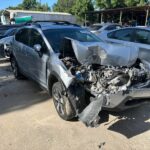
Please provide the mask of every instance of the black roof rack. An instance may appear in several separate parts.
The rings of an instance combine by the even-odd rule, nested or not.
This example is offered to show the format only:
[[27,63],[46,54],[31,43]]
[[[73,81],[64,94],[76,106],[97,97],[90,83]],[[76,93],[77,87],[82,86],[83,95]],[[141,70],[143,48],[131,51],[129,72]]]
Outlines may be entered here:
[[41,28],[42,23],[51,23],[57,25],[71,25],[75,26],[80,27],[79,25],[71,23],[67,21],[55,20],[41,20],[37,21],[30,21],[25,23],[25,25],[34,25]]

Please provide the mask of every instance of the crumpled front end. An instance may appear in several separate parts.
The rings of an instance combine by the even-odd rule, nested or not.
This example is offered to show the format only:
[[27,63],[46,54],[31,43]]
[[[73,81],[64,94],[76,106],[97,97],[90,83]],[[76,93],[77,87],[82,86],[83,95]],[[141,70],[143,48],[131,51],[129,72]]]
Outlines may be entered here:
[[[99,115],[100,111],[104,108],[114,108],[118,106],[123,102],[127,101],[127,99],[135,97],[138,93],[134,95],[134,91],[149,91],[147,90],[150,86],[150,78],[149,61],[141,60],[137,57],[139,56],[137,52],[132,52],[128,49],[126,54],[119,52],[114,54],[112,49],[103,49],[107,46],[103,45],[101,47],[98,45],[89,44],[89,43],[85,44],[72,40],[70,40],[72,47],[74,55],[70,56],[63,56],[60,58],[64,64],[71,74],[75,77],[72,83],[68,87],[68,93],[72,93],[73,97],[71,100],[76,111],[76,113],[80,120],[88,126],[94,126],[94,127],[98,125],[100,119]],[[150,97],[150,93],[145,96]],[[118,98],[122,101],[117,100]]]

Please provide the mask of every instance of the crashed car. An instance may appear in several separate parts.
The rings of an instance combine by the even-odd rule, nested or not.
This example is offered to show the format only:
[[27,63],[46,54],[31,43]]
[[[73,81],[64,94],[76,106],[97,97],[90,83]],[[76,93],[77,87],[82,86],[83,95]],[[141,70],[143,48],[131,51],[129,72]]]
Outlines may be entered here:
[[52,97],[57,111],[60,117],[65,120],[70,120],[76,117],[87,126],[95,127],[99,125],[101,119],[100,114],[102,110],[113,110],[113,111],[126,109],[141,105],[141,103],[148,102],[150,97],[150,60],[149,51],[144,49],[135,51],[127,47],[116,45],[107,44],[90,32],[76,25],[66,22],[55,22],[44,23],[38,22],[20,28],[14,37],[12,48],[13,48],[10,60],[15,77],[19,79],[25,76],[34,80],[47,90]]

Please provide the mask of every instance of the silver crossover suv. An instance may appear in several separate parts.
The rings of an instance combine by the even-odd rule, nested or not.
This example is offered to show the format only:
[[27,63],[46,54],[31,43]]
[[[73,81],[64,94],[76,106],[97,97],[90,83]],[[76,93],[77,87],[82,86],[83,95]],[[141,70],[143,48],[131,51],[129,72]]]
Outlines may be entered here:
[[134,107],[144,102],[148,102],[150,97],[150,52],[143,50],[137,51],[123,48],[118,45],[113,45],[105,43],[93,34],[77,25],[66,22],[58,21],[54,21],[52,22],[35,22],[20,28],[14,36],[13,40],[11,57],[10,58],[15,77],[19,79],[25,76],[34,80],[47,90],[53,98],[54,104],[59,115],[59,116],[65,120],[70,120],[76,117],[88,126],[97,126],[101,121],[101,115],[102,110],[121,110]]

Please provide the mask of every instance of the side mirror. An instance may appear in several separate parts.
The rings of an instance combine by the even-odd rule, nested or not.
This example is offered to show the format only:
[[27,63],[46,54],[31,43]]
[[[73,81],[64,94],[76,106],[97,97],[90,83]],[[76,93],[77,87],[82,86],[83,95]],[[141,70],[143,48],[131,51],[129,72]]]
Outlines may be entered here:
[[35,43],[34,48],[37,53],[40,53],[42,48],[40,44],[36,44]]

